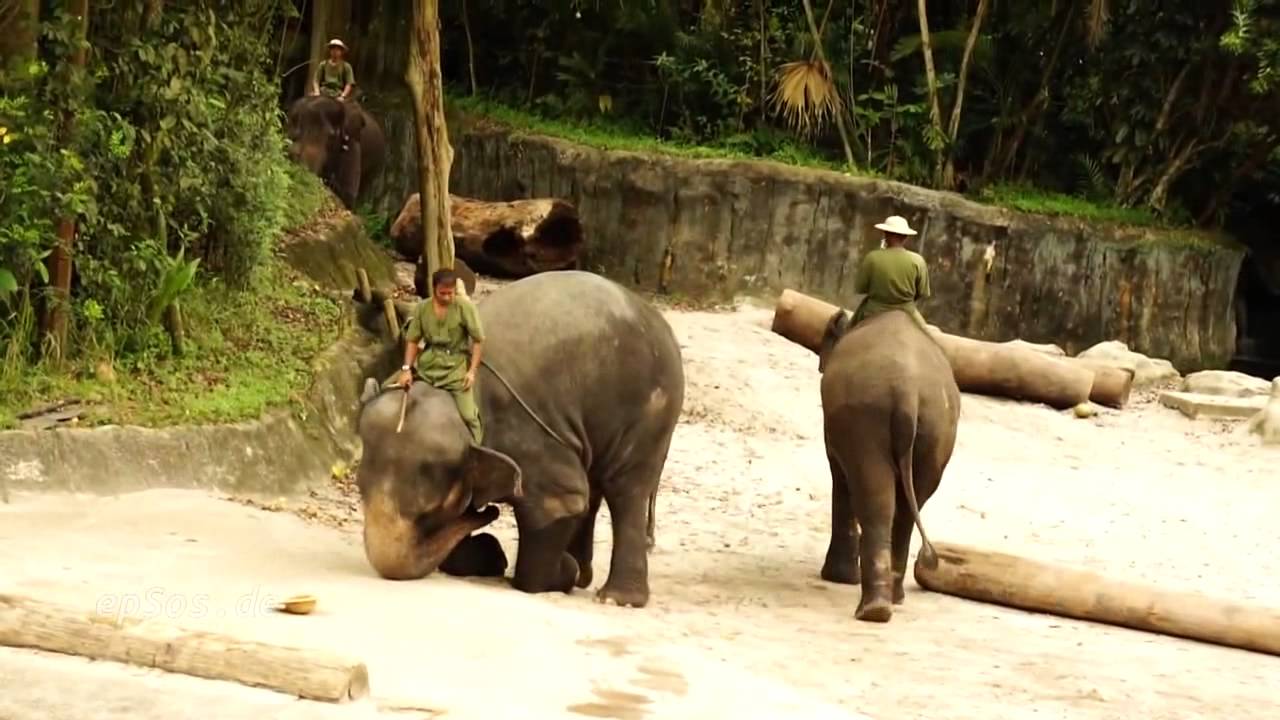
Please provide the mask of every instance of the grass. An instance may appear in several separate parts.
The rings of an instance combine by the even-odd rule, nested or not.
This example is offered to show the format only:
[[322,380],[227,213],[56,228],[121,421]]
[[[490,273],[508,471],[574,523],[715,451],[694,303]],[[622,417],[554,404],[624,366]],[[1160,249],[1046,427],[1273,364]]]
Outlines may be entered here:
[[[458,112],[472,122],[483,119],[512,129],[550,136],[600,149],[660,154],[701,159],[770,160],[798,166],[848,173],[845,164],[822,156],[785,134],[775,131],[737,135],[712,143],[696,144],[656,138],[642,130],[620,123],[601,120],[589,122],[547,118],[530,111],[512,107],[488,99],[450,94],[447,98],[451,111]],[[976,202],[1026,213],[1073,218],[1096,222],[1174,231],[1178,242],[1196,245],[1212,245],[1219,241],[1187,229],[1186,225],[1167,220],[1146,209],[1128,207],[1013,184],[1000,184],[988,187],[968,198]],[[884,177],[867,169],[859,169],[855,174],[861,177]]]
[[[273,253],[257,269],[248,289],[233,292],[216,281],[202,280],[182,299],[187,348],[183,358],[170,355],[166,335],[157,327],[143,351],[124,357],[92,357],[60,369],[39,366],[0,374],[0,428],[15,428],[19,412],[76,398],[88,406],[78,425],[127,424],[154,427],[181,424],[236,422],[260,417],[264,411],[298,400],[311,382],[311,360],[339,338],[341,311],[338,304],[291,269],[281,257]],[[328,196],[311,177],[295,174],[297,184],[288,213],[289,227],[296,227],[317,214]]]

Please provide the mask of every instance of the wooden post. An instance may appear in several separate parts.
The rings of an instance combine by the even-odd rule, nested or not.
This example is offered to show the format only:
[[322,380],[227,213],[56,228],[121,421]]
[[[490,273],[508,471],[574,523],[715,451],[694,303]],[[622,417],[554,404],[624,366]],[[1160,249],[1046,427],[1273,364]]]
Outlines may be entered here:
[[383,307],[389,330],[392,337],[393,341],[398,342],[401,336],[401,330],[394,301],[390,297],[383,300]]
[[1093,621],[1280,656],[1280,610],[1236,604],[1194,593],[1173,592],[1110,579],[1091,571],[1079,570],[961,545],[933,543],[940,561],[934,569],[927,569],[917,563],[914,574],[918,584],[929,590],[987,603]]
[[361,699],[369,694],[368,672],[364,663],[331,655],[319,650],[270,645],[207,632],[190,630],[149,620],[99,615],[26,597],[0,594],[0,645],[37,649],[143,666],[210,679],[232,681],[292,694],[303,698],[333,702]]
[[450,219],[450,202],[448,184],[453,157],[445,120],[440,54],[439,15],[438,0],[413,0],[410,24],[410,44],[405,78],[413,99],[419,192],[423,199],[422,245],[428,276],[441,268],[453,268],[454,250]]
[[357,269],[358,287],[361,301],[365,303],[370,303],[373,299],[371,285],[366,270],[362,267]]

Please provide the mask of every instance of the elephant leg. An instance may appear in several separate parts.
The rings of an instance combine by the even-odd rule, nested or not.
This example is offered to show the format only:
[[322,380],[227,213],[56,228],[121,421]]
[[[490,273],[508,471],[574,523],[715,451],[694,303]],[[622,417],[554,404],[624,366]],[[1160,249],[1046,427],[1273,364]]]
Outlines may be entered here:
[[648,503],[652,488],[656,488],[661,470],[661,463],[644,462],[617,475],[605,489],[605,498],[611,514],[613,533],[611,562],[608,579],[596,595],[600,602],[613,602],[621,606],[640,607],[646,606],[649,596],[646,538]]
[[570,545],[570,553],[578,564],[576,585],[579,589],[589,587],[593,579],[592,562],[593,558],[595,519],[603,497],[598,493],[593,493],[587,513],[582,520]]
[[882,453],[869,452],[862,455],[867,461],[859,463],[855,476],[850,477],[850,493],[856,508],[858,522],[861,528],[860,554],[862,594],[855,615],[855,619],[871,622],[888,622],[892,615],[891,525],[893,521],[896,496],[895,472],[891,464],[882,459]]
[[657,491],[656,488],[650,495],[648,501],[648,511],[646,531],[646,549],[651,550],[656,544],[656,509]]
[[828,457],[832,479],[832,492],[831,537],[825,561],[821,571],[821,578],[829,582],[853,585],[860,584],[859,559],[859,532],[850,500],[849,486],[844,472],[835,458],[829,454]]
[[893,600],[893,604],[902,604],[905,599],[905,579],[911,540],[914,529],[914,523],[905,494],[900,488],[896,494],[896,507],[892,527]]
[[529,593],[536,593],[556,591],[570,593],[578,576],[578,565],[572,556],[566,551],[575,531],[582,522],[582,516],[559,518],[545,527],[535,530],[520,527],[516,564],[512,584],[516,589]]

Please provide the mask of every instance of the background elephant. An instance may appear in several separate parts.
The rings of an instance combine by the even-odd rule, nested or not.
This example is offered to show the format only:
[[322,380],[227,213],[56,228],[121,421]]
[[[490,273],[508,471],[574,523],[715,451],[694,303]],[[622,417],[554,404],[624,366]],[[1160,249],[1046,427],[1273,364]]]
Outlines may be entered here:
[[490,503],[510,504],[514,511],[520,537],[512,585],[525,592],[566,591],[591,584],[594,520],[602,500],[608,503],[613,525],[612,563],[598,599],[639,607],[649,600],[646,524],[685,396],[681,349],[662,314],[636,294],[603,277],[581,271],[554,271],[523,278],[476,302],[486,337],[475,395],[485,426],[484,446],[474,445],[450,395],[418,382],[410,389],[402,432],[396,433],[404,390],[379,391],[377,382],[367,379],[359,421],[364,450],[356,478],[363,502],[365,555],[378,574],[391,579],[420,578],[440,568],[453,574],[498,574],[507,564],[492,557],[490,536],[467,534],[498,517]]
[[324,180],[349,210],[353,208],[361,187],[382,168],[385,150],[385,136],[377,121],[353,99],[341,101],[321,95],[303,97],[294,102],[287,113],[287,132],[291,142],[290,157]]
[[906,313],[890,309],[849,328],[849,316],[843,311],[834,315],[827,325],[820,354],[821,390],[826,448],[832,477],[832,535],[821,575],[825,581],[862,585],[862,594],[854,617],[864,621],[889,622],[893,605],[905,600],[904,579],[914,522],[920,529],[923,545],[918,562],[928,569],[936,566],[937,558],[919,517],[920,509],[936,490],[954,449],[960,412],[960,394],[950,363],[937,343]]

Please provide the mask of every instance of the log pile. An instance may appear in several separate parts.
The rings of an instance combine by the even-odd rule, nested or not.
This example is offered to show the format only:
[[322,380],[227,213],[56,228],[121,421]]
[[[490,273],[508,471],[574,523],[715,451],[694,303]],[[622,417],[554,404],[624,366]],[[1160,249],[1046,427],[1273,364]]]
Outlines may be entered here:
[[[492,202],[450,195],[451,224],[456,256],[478,271],[508,277],[522,277],[541,272],[575,268],[583,245],[583,233],[576,209],[570,203],[554,198],[540,198],[501,202]],[[421,208],[419,194],[415,193],[408,198],[389,232],[398,253],[415,261],[421,254]]]
[[939,563],[930,570],[917,562],[914,573],[917,582],[927,590],[1004,606],[1113,625],[1274,655],[1280,655],[1280,610],[1236,604],[1198,594],[1168,591],[1111,579],[1090,571],[1067,568],[1000,553],[946,543],[934,543]]
[[[947,334],[930,325],[931,332],[950,361],[960,391],[1043,403],[1058,409],[1071,408],[1089,401],[1117,408],[1123,408],[1128,402],[1133,382],[1132,372],[1076,358],[1059,357],[1016,343],[994,343]],[[827,322],[841,308],[788,288],[781,293],[775,308],[771,331],[818,353]]]
[[308,699],[335,702],[361,699],[369,694],[369,677],[364,663],[309,649],[270,645],[207,632],[189,630],[151,620],[97,616],[65,606],[21,596],[0,594],[0,645],[56,652],[138,665],[210,679],[232,681],[251,686],[266,688]]

